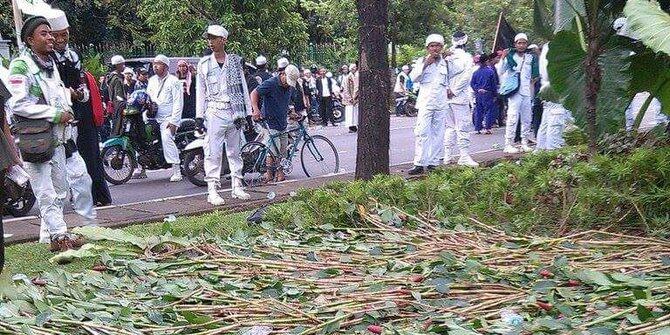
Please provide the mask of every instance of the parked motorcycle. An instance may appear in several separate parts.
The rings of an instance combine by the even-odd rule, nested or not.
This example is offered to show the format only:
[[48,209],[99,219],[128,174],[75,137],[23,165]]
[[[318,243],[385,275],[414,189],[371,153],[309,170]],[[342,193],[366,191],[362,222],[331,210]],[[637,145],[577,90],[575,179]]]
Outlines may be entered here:
[[[148,117],[145,124],[143,116],[155,113],[150,97],[143,91],[137,91],[132,94],[128,101],[125,109],[122,114],[123,134],[112,137],[104,142],[101,154],[104,170],[104,176],[107,181],[115,185],[120,185],[126,183],[132,178],[133,172],[139,165],[147,170],[153,170],[168,169],[172,166],[165,161],[161,141],[160,126],[156,120]],[[180,152],[180,160],[184,161],[184,148],[196,138],[194,134],[196,128],[195,119],[183,119],[175,135],[175,143]],[[182,172],[184,172],[184,167],[182,163]]]
[[417,95],[413,92],[409,92],[405,95],[395,97],[395,108],[396,116],[400,116],[404,115],[410,117],[415,117],[418,113],[418,109],[415,107]]

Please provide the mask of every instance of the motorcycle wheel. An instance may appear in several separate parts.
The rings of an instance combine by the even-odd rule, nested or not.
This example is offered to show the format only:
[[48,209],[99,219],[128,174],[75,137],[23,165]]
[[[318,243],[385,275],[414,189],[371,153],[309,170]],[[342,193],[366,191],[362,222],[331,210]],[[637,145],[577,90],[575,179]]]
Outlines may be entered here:
[[7,205],[7,212],[14,217],[22,217],[27,215],[33,207],[36,201],[36,199],[29,183],[24,189],[24,193],[17,199],[12,203]]
[[205,175],[204,166],[204,154],[203,150],[197,149],[199,150],[192,150],[185,154],[183,161],[183,172],[191,183],[197,186],[201,187],[208,186],[204,179]]
[[413,102],[407,102],[405,106],[405,112],[406,116],[410,117],[414,117],[417,116],[418,112]]
[[334,118],[335,122],[340,123],[344,122],[345,114],[343,109],[341,108],[334,108],[332,111]]
[[124,150],[119,146],[111,146],[103,149],[101,156],[103,163],[104,179],[115,185],[122,185],[130,180],[137,165],[136,158],[130,151]]

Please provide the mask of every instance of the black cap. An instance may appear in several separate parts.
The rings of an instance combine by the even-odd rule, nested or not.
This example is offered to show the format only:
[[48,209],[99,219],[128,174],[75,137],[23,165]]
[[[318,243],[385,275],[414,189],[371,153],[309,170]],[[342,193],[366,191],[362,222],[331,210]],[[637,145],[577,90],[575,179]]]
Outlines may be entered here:
[[45,17],[41,16],[31,16],[25,21],[21,30],[21,40],[25,42],[28,36],[32,35],[35,30],[41,25],[45,24],[51,27],[50,23]]

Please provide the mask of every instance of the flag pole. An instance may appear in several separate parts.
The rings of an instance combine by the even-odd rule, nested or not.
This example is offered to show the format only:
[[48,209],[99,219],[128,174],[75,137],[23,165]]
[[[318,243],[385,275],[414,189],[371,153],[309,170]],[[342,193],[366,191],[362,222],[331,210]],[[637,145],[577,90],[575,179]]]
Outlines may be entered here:
[[15,27],[16,39],[18,50],[21,50],[23,46],[23,42],[21,39],[21,30],[23,26],[22,14],[17,4],[17,0],[12,0],[12,4],[14,23]]
[[491,53],[492,53],[496,52],[495,48],[497,43],[498,36],[501,23],[503,14],[503,11],[501,11],[499,15],[498,21],[497,24],[496,31],[494,36],[494,40]]

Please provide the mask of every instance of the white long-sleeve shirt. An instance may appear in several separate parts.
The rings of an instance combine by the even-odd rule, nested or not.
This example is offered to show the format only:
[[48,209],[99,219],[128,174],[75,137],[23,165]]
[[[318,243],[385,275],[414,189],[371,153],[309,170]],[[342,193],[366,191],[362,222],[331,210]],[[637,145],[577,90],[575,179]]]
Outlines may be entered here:
[[439,62],[435,62],[424,69],[424,64],[425,58],[420,58],[414,64],[413,69],[410,73],[410,77],[414,83],[420,84],[421,88],[418,95],[416,105],[417,109],[422,109],[441,110],[447,107],[448,72],[447,67],[447,63],[444,59],[440,58]]
[[[148,80],[147,93],[158,106],[158,111],[155,119],[159,122],[167,121],[171,124],[179,126],[183,107],[183,86],[176,76],[168,74],[163,79],[155,75]],[[164,81],[161,90],[161,83]]]
[[533,88],[531,84],[532,79],[532,66],[533,56],[525,53],[520,56],[518,52],[513,55],[513,58],[517,65],[512,69],[510,71],[507,60],[507,57],[503,57],[501,61],[495,66],[502,84],[504,79],[516,72],[520,72],[520,85],[518,93],[524,96],[533,96]]
[[447,58],[447,86],[455,96],[451,99],[447,99],[447,103],[452,104],[468,104],[470,99],[469,85],[472,75],[473,60],[472,55],[462,49],[458,48],[453,50],[453,54]]

